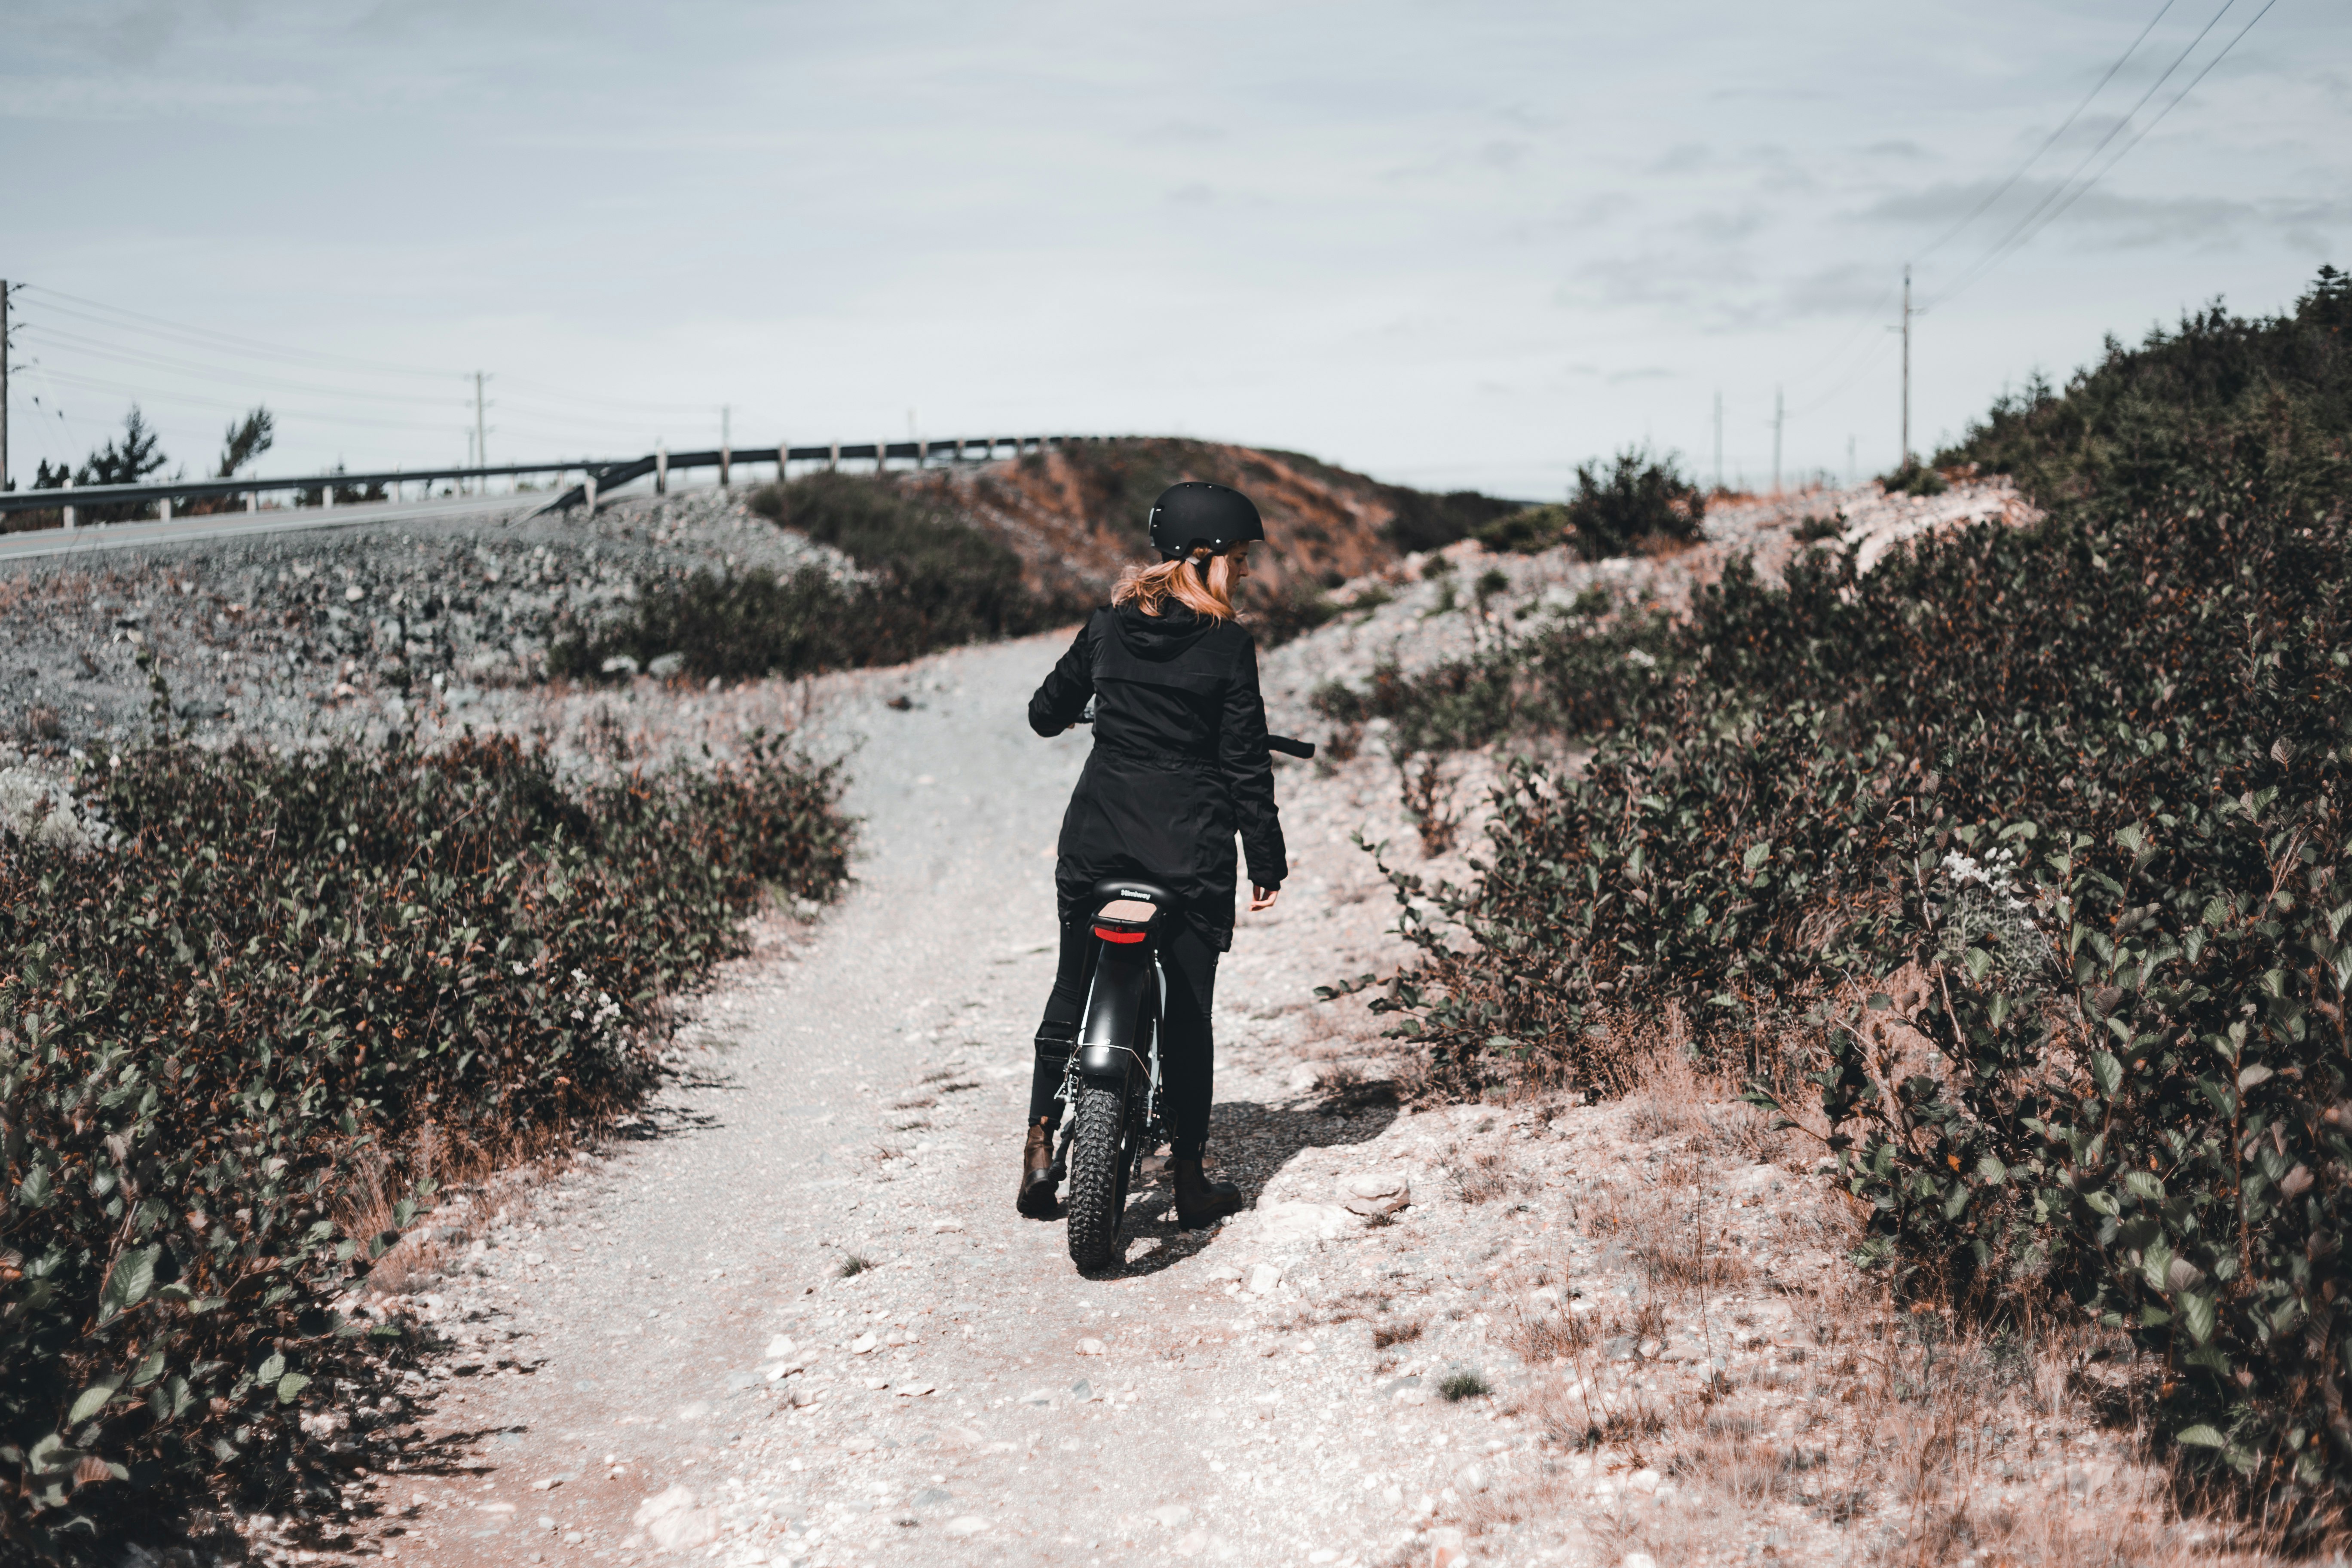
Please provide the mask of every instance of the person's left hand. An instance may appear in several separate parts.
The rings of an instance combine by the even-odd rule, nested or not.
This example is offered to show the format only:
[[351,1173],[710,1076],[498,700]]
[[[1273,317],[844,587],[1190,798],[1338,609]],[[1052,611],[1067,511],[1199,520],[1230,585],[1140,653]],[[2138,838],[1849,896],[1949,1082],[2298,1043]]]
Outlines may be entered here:
[[1248,907],[1251,912],[1261,912],[1273,907],[1280,896],[1280,889],[1268,889],[1253,884],[1251,900]]

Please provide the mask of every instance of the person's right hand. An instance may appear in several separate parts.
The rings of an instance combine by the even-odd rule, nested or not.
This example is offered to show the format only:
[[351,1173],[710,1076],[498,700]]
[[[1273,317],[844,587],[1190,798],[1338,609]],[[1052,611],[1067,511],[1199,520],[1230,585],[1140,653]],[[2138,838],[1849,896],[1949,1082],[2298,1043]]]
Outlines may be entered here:
[[1253,884],[1251,900],[1248,906],[1250,912],[1261,912],[1273,907],[1280,896],[1280,889],[1268,889]]

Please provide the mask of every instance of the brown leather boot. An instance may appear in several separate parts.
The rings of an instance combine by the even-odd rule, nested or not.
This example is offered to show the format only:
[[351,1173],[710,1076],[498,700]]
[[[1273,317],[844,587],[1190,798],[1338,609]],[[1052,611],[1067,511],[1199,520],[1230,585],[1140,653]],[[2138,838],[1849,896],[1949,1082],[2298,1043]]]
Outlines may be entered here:
[[1243,1196],[1237,1185],[1227,1182],[1210,1182],[1205,1176],[1201,1156],[1171,1160],[1171,1170],[1179,1226],[1187,1229],[1205,1226],[1238,1211],[1243,1205]]
[[1021,1215],[1034,1219],[1054,1218],[1057,1183],[1052,1172],[1052,1133],[1042,1121],[1029,1126],[1025,1138],[1023,1168],[1015,1205]]

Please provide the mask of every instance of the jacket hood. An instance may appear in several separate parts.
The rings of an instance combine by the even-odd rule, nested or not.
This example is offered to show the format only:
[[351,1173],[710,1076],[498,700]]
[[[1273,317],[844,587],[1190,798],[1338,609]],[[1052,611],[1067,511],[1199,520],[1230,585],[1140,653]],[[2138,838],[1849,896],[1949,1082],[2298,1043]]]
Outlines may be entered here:
[[1113,623],[1127,649],[1138,658],[1154,663],[1176,658],[1196,645],[1221,623],[1203,616],[1178,600],[1166,600],[1159,616],[1147,616],[1132,602],[1113,608]]

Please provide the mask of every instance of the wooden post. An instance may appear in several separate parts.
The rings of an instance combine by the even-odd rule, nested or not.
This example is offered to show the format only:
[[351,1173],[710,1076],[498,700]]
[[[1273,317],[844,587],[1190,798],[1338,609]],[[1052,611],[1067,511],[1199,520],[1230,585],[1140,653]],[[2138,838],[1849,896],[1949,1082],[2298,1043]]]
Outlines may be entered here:
[[246,509],[249,514],[257,514],[258,510],[258,490],[249,490],[246,492],[247,504]]
[[730,488],[730,475],[731,449],[731,406],[722,406],[722,420],[721,443],[719,450],[719,481],[722,489]]
[[836,440],[829,443],[828,468],[829,471],[837,470],[840,450],[840,443]]
[[594,470],[584,471],[583,486],[587,514],[593,518],[596,510],[598,480]]
[[788,477],[788,465],[790,458],[790,445],[787,441],[780,443],[776,450],[776,459],[778,463],[777,481],[780,485],[785,482]]
[[656,494],[666,494],[668,462],[666,442],[657,441],[656,458]]
[[167,496],[159,499],[159,521],[169,522],[172,518],[172,504],[171,498]]
[[882,473],[887,467],[887,440],[877,440],[876,446],[877,475]]
[[[77,509],[68,503],[63,509],[63,525],[66,530],[75,530],[78,525]],[[74,479],[69,473],[63,481],[63,488],[70,493],[75,485]]]
[[919,470],[927,467],[929,443],[927,439],[919,437],[917,441],[917,466]]

